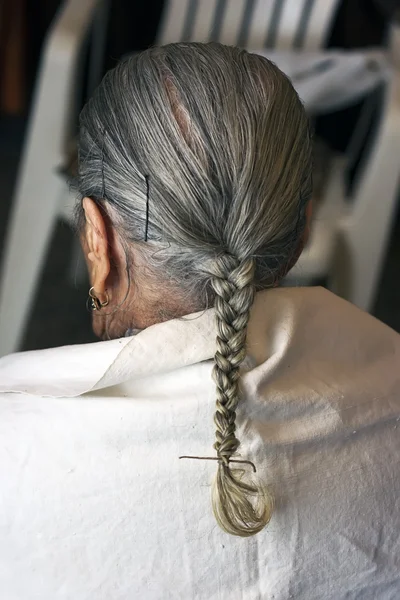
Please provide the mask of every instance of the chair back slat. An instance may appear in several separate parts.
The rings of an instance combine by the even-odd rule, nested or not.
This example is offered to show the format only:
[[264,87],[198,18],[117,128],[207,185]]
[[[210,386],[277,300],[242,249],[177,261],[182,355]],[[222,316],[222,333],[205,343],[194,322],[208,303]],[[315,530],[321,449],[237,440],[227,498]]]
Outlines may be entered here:
[[244,46],[250,49],[272,48],[283,49],[300,49],[315,50],[324,46],[338,5],[340,0],[166,0],[156,43],[163,44],[180,41],[217,41],[227,44]]
[[335,16],[336,10],[339,4],[339,0],[284,0],[281,2],[275,0],[275,17],[276,23],[271,22],[269,28],[270,33],[266,46],[283,50],[298,49],[311,51],[312,50],[317,50],[325,46]]
[[266,46],[284,50],[299,47],[298,40],[301,36],[301,32],[305,25],[307,18],[307,11],[309,0],[285,0],[282,2],[276,2],[275,7],[279,6],[279,12],[275,9],[276,17],[276,23],[271,23],[270,28],[270,38],[267,42]]
[[209,0],[198,3],[192,35],[191,41],[206,42],[213,40],[216,8],[217,9],[218,0]]
[[272,17],[274,12],[275,4],[274,0],[255,0],[248,29],[247,36],[245,43],[246,47],[254,49],[258,49],[265,48],[267,45]]
[[337,10],[339,6],[339,0],[316,0],[310,12],[303,47],[308,50],[317,50],[325,46],[334,21]]
[[190,0],[166,0],[162,16],[159,30],[157,38],[157,44],[161,45],[169,43],[183,41],[185,22],[187,23],[191,14],[191,9],[195,10],[195,3]]
[[221,24],[219,27],[218,41],[224,44],[231,45],[240,45],[240,40],[244,14],[247,4],[247,0],[227,0],[224,4],[224,11],[222,17]]

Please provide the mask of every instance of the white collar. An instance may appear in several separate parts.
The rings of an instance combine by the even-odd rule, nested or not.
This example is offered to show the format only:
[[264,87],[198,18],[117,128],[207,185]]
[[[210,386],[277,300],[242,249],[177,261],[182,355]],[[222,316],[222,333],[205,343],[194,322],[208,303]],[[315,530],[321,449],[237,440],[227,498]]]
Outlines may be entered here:
[[[268,438],[288,442],[298,439],[310,440],[344,428],[353,431],[381,420],[400,416],[400,336],[362,311],[321,288],[283,288],[257,293],[248,328],[248,352],[242,382],[247,397],[246,410],[259,424]],[[112,387],[111,397],[125,395],[131,384],[135,387],[138,379],[149,377],[155,381],[160,374],[176,371],[185,366],[196,364],[214,357],[216,331],[214,314],[212,310],[156,325],[145,330],[132,338],[11,355],[0,360],[0,392],[20,392],[40,397],[67,398]]]
[[0,392],[20,392],[43,396],[62,397],[74,397],[93,390],[106,388],[142,376],[165,372],[212,358],[215,351],[215,334],[214,311],[210,310],[152,326],[131,337],[114,340],[14,354],[0,359]]
[[[391,388],[390,397],[398,393],[398,368],[400,357],[400,336],[362,311],[321,288],[278,288],[258,293],[253,306],[248,331],[250,361],[274,377],[274,373],[296,365],[301,379],[303,372],[321,362],[341,369],[335,377],[341,377],[342,372],[362,367],[364,372],[373,374],[378,389]],[[130,338],[16,354],[0,359],[0,392],[21,392],[39,396],[72,397],[91,391],[103,389],[147,376],[154,376],[207,360],[214,356],[216,332],[214,310],[211,310],[155,325]]]

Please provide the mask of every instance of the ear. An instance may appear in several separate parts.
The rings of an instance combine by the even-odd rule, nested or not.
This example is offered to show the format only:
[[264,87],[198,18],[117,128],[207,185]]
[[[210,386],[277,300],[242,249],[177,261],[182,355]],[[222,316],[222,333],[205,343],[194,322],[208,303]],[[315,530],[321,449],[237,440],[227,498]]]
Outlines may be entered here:
[[84,246],[91,284],[99,298],[102,299],[106,292],[106,280],[110,273],[110,249],[105,218],[100,208],[91,198],[85,197],[82,203],[85,215]]

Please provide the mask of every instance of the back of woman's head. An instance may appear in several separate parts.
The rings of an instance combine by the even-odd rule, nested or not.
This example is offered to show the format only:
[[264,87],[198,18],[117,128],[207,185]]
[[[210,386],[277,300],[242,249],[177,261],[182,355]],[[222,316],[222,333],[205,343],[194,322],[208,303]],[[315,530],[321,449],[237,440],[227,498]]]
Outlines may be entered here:
[[268,522],[271,512],[268,497],[253,484],[244,482],[241,471],[230,467],[240,444],[235,435],[236,408],[239,400],[239,368],[245,356],[246,329],[255,291],[275,285],[296,260],[304,230],[311,177],[311,147],[306,116],[302,104],[288,79],[268,60],[240,49],[216,44],[181,43],[151,49],[129,58],[108,73],[81,115],[79,191],[82,197],[87,196],[108,207],[129,252],[129,244],[144,255],[151,275],[146,283],[176,289],[177,295],[193,309],[202,309],[214,303],[217,320],[217,348],[213,375],[217,386],[217,408],[215,416],[218,471],[213,490],[213,509],[219,524],[230,533],[244,536],[256,533]]

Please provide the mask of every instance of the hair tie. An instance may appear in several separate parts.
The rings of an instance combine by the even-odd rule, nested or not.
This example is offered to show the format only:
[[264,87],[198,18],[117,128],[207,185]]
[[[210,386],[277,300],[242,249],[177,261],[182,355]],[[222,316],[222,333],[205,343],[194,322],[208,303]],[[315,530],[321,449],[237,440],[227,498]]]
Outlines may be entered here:
[[[211,457],[189,456],[179,456],[179,459],[191,459],[206,460],[210,460],[217,461],[221,463],[223,463],[222,459],[218,457]],[[227,463],[238,463],[247,464],[251,465],[252,468],[254,473],[256,473],[256,468],[253,462],[246,460],[233,459],[229,458]]]

